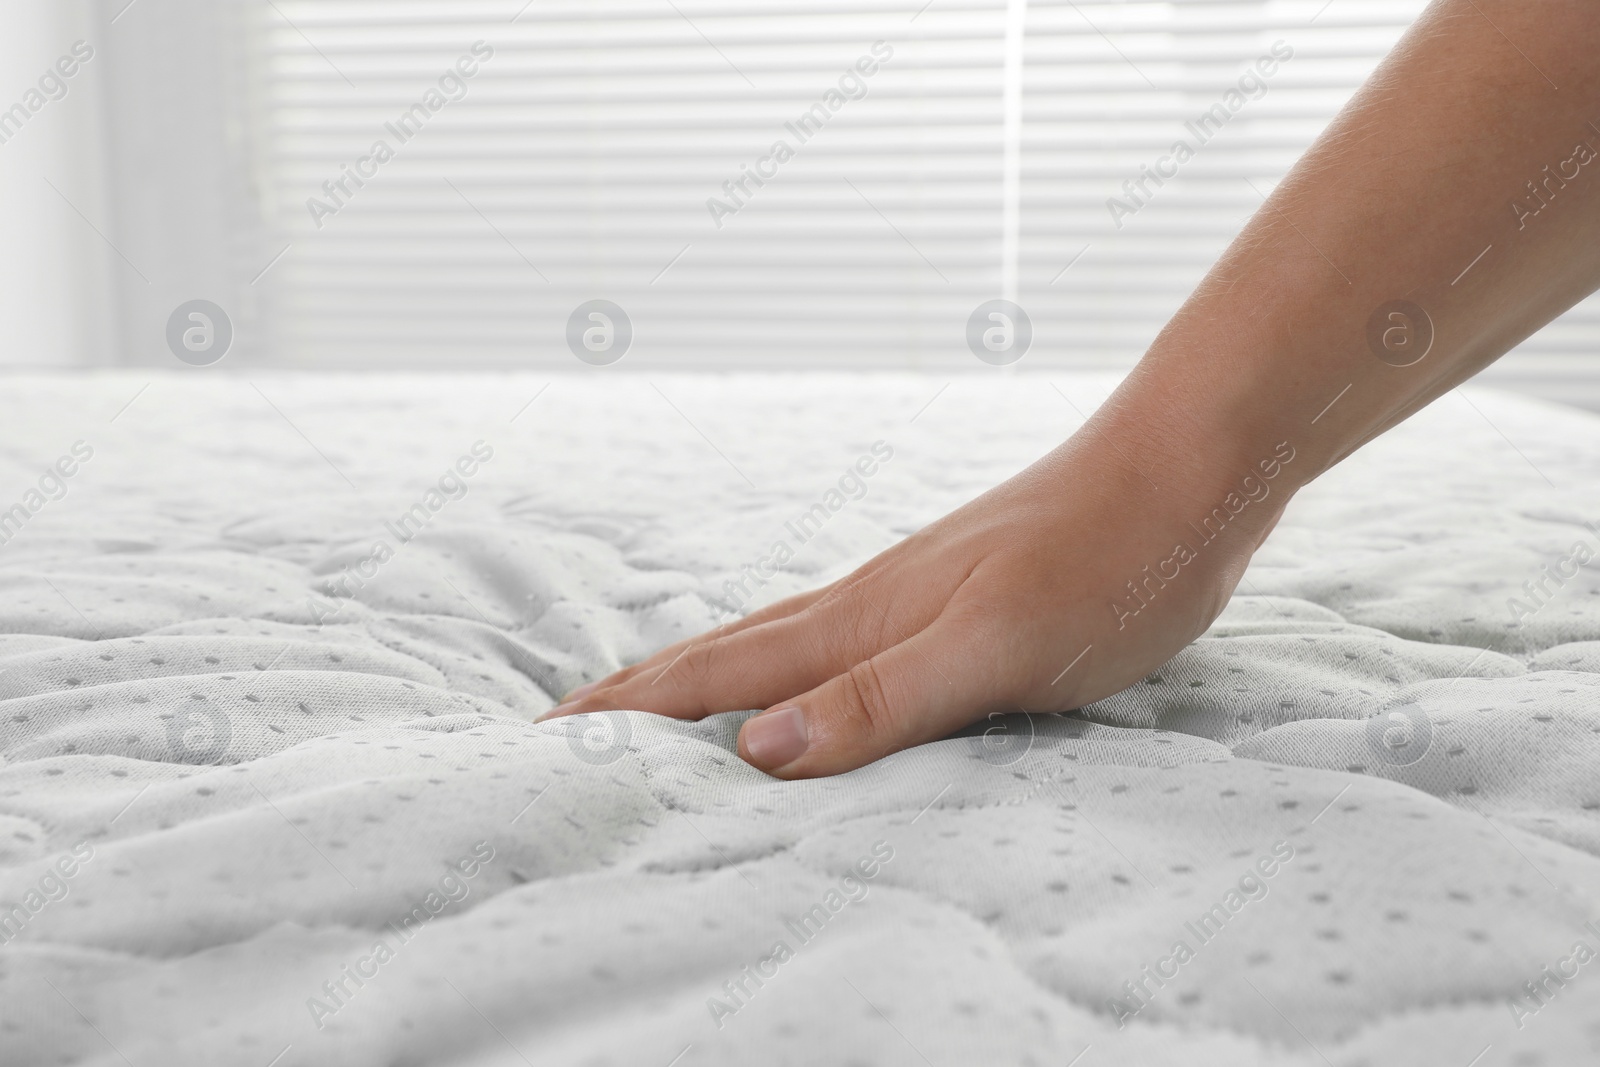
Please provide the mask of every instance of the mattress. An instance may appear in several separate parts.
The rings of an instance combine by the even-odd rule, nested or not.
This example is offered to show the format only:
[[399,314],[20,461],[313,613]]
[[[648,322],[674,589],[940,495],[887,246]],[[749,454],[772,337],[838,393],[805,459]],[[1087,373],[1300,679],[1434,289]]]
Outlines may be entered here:
[[[622,377],[598,368],[586,375],[441,377],[136,375],[10,378],[0,442],[0,1061],[12,1065],[705,1065],[716,1064],[1564,1065],[1600,1055],[1600,720],[1599,421],[1579,412],[1486,391],[1453,392],[1298,496],[1212,629],[1126,693],[1068,715],[1006,717],[835,778],[782,783],[740,762],[733,743],[744,712],[689,724],[634,712],[534,723],[562,693],[735,613],[830,580],[1018,469],[1072,431],[1114,385],[1104,376],[775,375]],[[793,558],[745,598],[736,580],[782,540]],[[870,478],[842,480],[873,448],[891,453]],[[794,528],[821,501],[827,523]]]

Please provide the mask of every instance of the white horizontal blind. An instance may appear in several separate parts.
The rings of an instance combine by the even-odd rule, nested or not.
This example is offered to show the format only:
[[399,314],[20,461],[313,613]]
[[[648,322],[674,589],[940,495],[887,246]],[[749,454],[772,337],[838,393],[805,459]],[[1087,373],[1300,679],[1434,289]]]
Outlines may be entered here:
[[[567,317],[579,303],[603,297],[623,306],[634,325],[629,364],[729,366],[919,361],[962,345],[965,311],[997,292],[999,269],[1003,2],[942,2],[927,8],[883,1],[536,0],[517,15],[524,2],[275,2],[259,11],[269,195],[290,251],[271,273],[276,352],[296,363],[573,362],[564,342]],[[445,108],[338,216],[311,230],[305,199],[479,38],[495,49],[463,101]],[[865,58],[880,62],[861,99],[849,99],[805,142],[790,128]],[[783,140],[795,154],[733,214],[714,221],[707,199],[738,207],[724,187]]]
[[[259,250],[268,351],[281,362],[316,366],[571,365],[566,320],[577,305],[599,297],[619,304],[633,321],[629,366],[973,366],[965,323],[980,301],[1012,295],[1035,324],[1028,365],[1108,365],[1135,359],[1266,194],[1424,6],[1423,0],[1255,0],[1142,3],[1120,0],[390,0],[250,0],[262,208],[276,235]],[[481,40],[490,49],[459,99],[445,104],[404,144],[390,126]],[[1547,352],[1580,351],[1598,335],[1596,315],[1581,308],[1534,343]],[[322,190],[381,139],[397,153],[341,203]],[[1123,189],[1183,140],[1196,150],[1164,184]],[[762,185],[727,191],[780,140],[793,152]],[[1203,143],[1189,123],[1220,104],[1228,121]],[[831,111],[827,95],[861,59],[877,73],[851,80]],[[817,104],[827,121],[806,137],[792,125]],[[1228,97],[1263,56],[1273,71]],[[306,201],[322,200],[320,229]]]
[[[1138,357],[1257,207],[1425,6],[1424,0],[1257,0],[1253,2],[1091,3],[1060,1],[1032,5],[1029,13],[1024,147],[1023,304],[1035,320],[1040,359],[1113,363]],[[1169,175],[1158,182],[1147,175],[1158,169]]]

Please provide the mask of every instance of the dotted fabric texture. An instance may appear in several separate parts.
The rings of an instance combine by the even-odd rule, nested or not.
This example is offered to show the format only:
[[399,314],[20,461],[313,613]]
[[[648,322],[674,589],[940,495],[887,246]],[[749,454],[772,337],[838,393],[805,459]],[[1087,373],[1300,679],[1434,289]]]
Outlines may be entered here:
[[[24,1065],[745,1065],[1503,1065],[1560,1067],[1600,1059],[1600,961],[1575,958],[1600,943],[1600,560],[1578,570],[1520,620],[1506,603],[1583,541],[1600,547],[1600,420],[1484,390],[1452,393],[1297,497],[1212,631],[1138,686],[1073,715],[1007,719],[1000,748],[969,732],[830,780],[777,783],[733,755],[741,712],[687,724],[636,713],[533,725],[559,694],[712,624],[727,581],[785,539],[795,555],[751,605],[826,582],[1022,467],[1071,432],[1112,386],[1104,377],[806,376],[623,378],[602,371],[569,377],[131,376],[13,378],[0,428],[0,509],[10,508],[79,440],[94,453],[0,548],[0,1064]],[[787,528],[881,440],[894,454],[803,544]],[[403,541],[391,525],[422,501],[422,533]],[[494,453],[460,474],[477,441]]]

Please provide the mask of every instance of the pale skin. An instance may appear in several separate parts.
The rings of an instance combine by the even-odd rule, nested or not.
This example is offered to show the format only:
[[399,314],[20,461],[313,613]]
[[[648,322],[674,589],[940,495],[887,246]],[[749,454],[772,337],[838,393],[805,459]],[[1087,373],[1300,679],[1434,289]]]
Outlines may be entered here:
[[[914,745],[939,739],[996,711],[1065,712],[1114,694],[1146,677],[1209,627],[1295,492],[1352,452],[1468,378],[1600,286],[1600,159],[1581,163],[1580,141],[1599,149],[1600,5],[1593,0],[1437,0],[1263,205],[1114,395],[1070,439],[1019,474],[903,541],[830,586],[784,600],[571,693],[551,716],[626,708],[686,719],[761,707],[739,733],[740,757],[780,779],[842,774]],[[1400,368],[1377,357],[1368,342],[1368,322],[1383,305],[1402,299],[1423,307],[1435,329],[1423,360]],[[1279,465],[1265,500],[1247,506],[1180,568],[1169,563],[1177,543],[1197,544],[1194,529],[1252,475],[1259,483],[1286,444],[1295,458]],[[1128,583],[1145,579],[1147,566],[1178,577],[1145,588],[1149,602],[1133,615]]]

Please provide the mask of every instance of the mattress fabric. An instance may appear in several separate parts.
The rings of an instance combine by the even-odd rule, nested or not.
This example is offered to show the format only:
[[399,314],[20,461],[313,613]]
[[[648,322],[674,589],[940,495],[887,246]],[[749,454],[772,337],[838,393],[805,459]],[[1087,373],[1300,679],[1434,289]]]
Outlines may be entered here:
[[[1600,420],[1485,390],[1451,394],[1299,495],[1211,632],[1139,685],[1073,715],[1007,718],[833,779],[780,783],[736,758],[737,712],[689,724],[633,712],[533,724],[560,694],[735,613],[833,578],[1018,469],[1073,430],[1113,384],[1103,377],[760,376],[627,378],[600,369],[575,377],[135,376],[11,379],[0,444],[0,1063],[39,1064],[421,1065],[1002,1064],[1567,1065],[1600,1057],[1600,565]],[[782,542],[789,558],[770,579],[740,579]]]

